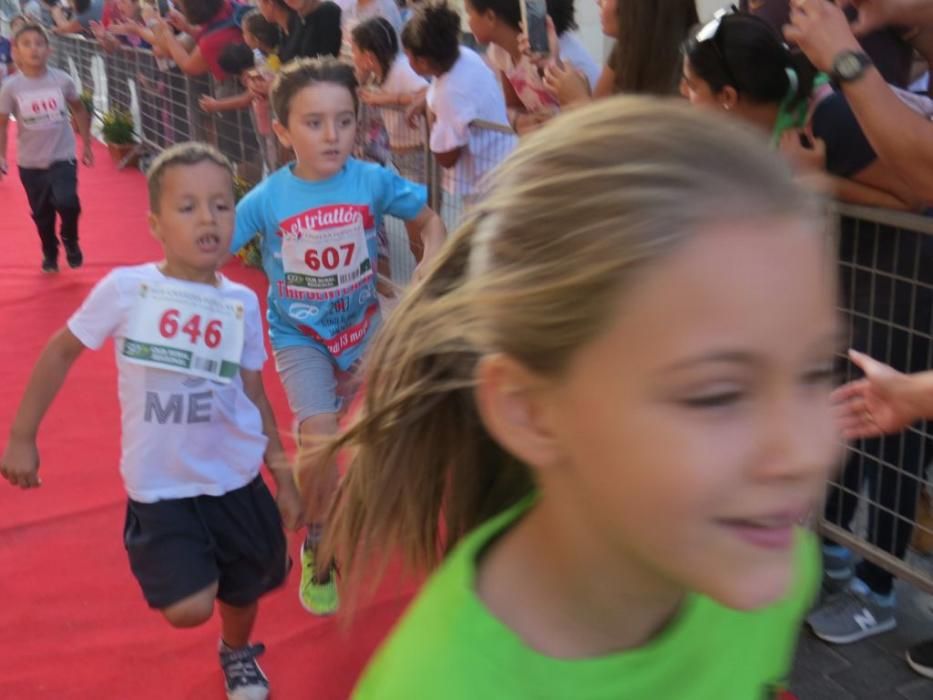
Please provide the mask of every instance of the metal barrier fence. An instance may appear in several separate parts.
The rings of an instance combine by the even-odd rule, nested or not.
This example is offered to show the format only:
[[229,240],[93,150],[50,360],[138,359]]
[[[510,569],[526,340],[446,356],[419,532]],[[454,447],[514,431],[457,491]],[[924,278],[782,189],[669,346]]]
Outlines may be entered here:
[[[902,213],[839,205],[841,304],[849,329],[849,345],[904,371],[933,369],[933,220]],[[158,62],[149,51],[127,48],[105,54],[95,42],[71,36],[53,38],[55,62],[94,94],[95,111],[101,115],[114,108],[132,113],[141,147],[151,155],[181,140],[201,140],[214,144],[234,162],[241,177],[255,183],[274,163],[274,147],[248,110],[207,115],[198,105],[200,95],[232,94],[238,87],[205,77],[193,78]],[[861,442],[849,448],[846,466],[831,483],[826,509],[817,527],[825,537],[849,547],[859,556],[933,594],[933,570],[915,556],[904,556],[910,540],[933,542],[933,519],[918,518],[917,505],[933,504],[933,481],[928,465],[933,455],[931,435],[925,422],[898,436]],[[363,107],[356,156],[396,168],[405,178],[428,186],[431,204],[452,231],[479,192],[481,179],[513,149],[516,138],[509,127],[485,123],[472,124],[469,147],[454,168],[442,169],[429,150],[426,125],[399,146],[388,134],[397,131],[403,115],[386,108]],[[414,268],[418,249],[401,222],[388,216],[385,223],[386,271],[398,284],[406,284]],[[854,368],[845,362],[844,379],[854,378]]]
[[[839,205],[839,231],[841,306],[848,327],[848,345],[905,372],[933,369],[933,219],[897,212]],[[926,560],[916,554],[933,551],[927,543],[933,541],[933,511],[928,510],[933,490],[930,468],[933,437],[926,422],[920,422],[901,435],[861,441],[848,447],[846,463],[830,484],[830,490],[819,528],[824,536],[853,550],[859,557],[933,594],[933,571]],[[843,360],[845,381],[856,378],[858,370]],[[909,551],[912,538],[917,547]]]
[[[155,57],[151,51],[124,46],[106,53],[97,42],[78,36],[52,36],[53,64],[71,74],[82,90],[92,91],[95,110],[95,130],[99,130],[101,117],[116,109],[132,115],[138,142],[137,152],[146,158],[175,143],[192,139],[213,144],[230,159],[243,181],[253,184],[284,161],[265,115],[258,108],[206,114],[199,106],[201,96],[232,96],[244,90],[235,80],[217,81],[210,76],[190,77]],[[417,130],[409,130],[403,143],[397,146],[388,135],[404,131],[405,114],[400,110],[362,106],[355,156],[392,167],[409,180],[427,185],[432,208],[439,212],[450,230],[456,227],[465,209],[477,196],[483,175],[492,170],[515,146],[515,135],[508,126],[476,122],[470,128],[470,143],[457,165],[447,171],[439,167],[430,150],[426,124],[423,119]],[[387,216],[379,240],[386,259],[380,261],[380,270],[401,285],[408,283],[421,252],[417,241],[411,241],[403,222]]]

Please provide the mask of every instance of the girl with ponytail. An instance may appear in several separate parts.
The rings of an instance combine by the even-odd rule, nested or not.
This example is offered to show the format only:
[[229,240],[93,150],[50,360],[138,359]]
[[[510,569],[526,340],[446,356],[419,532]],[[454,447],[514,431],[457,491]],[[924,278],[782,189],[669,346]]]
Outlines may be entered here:
[[789,171],[746,127],[698,114],[678,102],[629,97],[604,100],[557,118],[526,139],[495,173],[489,193],[384,326],[365,365],[366,394],[359,415],[330,451],[346,448],[351,460],[333,508],[328,542],[351,592],[365,570],[397,553],[418,570],[437,569],[362,679],[354,697],[367,698],[771,698],[787,675],[800,622],[819,581],[814,537],[797,526],[818,503],[837,450],[829,403],[836,333],[834,264],[821,202],[793,184]]
[[803,55],[790,49],[779,35],[765,20],[747,13],[720,11],[712,21],[698,30],[685,42],[681,92],[694,104],[734,115],[757,126],[769,135],[772,147],[780,148],[806,170],[829,174],[816,176],[808,175],[807,179],[838,198],[852,203],[897,208],[916,208],[921,205],[911,188],[878,159],[842,94],[833,91],[826,75],[818,73]]

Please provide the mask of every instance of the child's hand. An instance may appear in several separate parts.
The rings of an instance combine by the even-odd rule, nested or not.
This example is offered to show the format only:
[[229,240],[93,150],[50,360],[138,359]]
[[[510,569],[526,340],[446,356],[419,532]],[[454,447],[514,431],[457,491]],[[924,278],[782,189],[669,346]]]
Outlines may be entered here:
[[208,95],[204,95],[199,100],[199,105],[203,111],[210,113],[219,111],[219,107],[218,100]]
[[91,21],[89,25],[92,33],[97,39],[103,41],[106,37],[107,31],[101,23],[95,21]]
[[591,94],[589,83],[584,75],[571,66],[565,65],[552,64],[546,68],[543,80],[545,86],[558,100],[561,105],[565,106],[590,99]]
[[289,475],[288,481],[278,484],[276,495],[276,501],[280,514],[284,528],[290,531],[298,531],[305,523],[305,518],[300,496],[291,476]]
[[263,99],[268,97],[269,92],[272,80],[271,76],[265,76],[261,74],[257,74],[248,76],[246,86],[254,98]]
[[900,432],[920,417],[913,409],[912,398],[913,383],[910,377],[861,353],[850,351],[849,355],[852,362],[865,373],[865,377],[840,387],[831,395],[835,408],[837,424],[847,439],[865,438]]
[[381,91],[364,88],[359,88],[358,93],[359,99],[366,104],[376,106],[391,104],[391,96]]
[[34,440],[27,440],[12,438],[7,446],[0,460],[0,475],[14,486],[18,486],[24,489],[35,488],[41,486],[41,481],[38,476],[39,460],[39,453]]
[[133,22],[124,22],[120,23],[115,23],[110,25],[110,32],[115,35],[120,36],[127,36],[135,34],[138,35],[140,30],[140,26]]
[[90,143],[86,143],[83,150],[82,163],[86,166],[90,167],[94,165],[94,154]]
[[180,32],[184,32],[188,25],[187,19],[185,17],[181,12],[176,9],[171,9],[166,16],[166,18],[168,23]]
[[420,96],[406,109],[405,113],[406,121],[411,128],[416,128],[419,126],[421,118],[425,116],[427,112],[426,98],[424,96]]
[[305,524],[304,512],[295,481],[292,466],[284,453],[276,452],[266,454],[265,458],[266,466],[272,474],[276,484],[276,493],[275,498],[284,527],[291,531],[295,531]]

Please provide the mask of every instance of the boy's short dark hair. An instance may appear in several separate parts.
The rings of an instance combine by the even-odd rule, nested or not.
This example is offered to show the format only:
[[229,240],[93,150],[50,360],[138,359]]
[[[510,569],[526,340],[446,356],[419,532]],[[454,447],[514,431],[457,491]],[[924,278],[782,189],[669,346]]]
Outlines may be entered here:
[[276,77],[271,88],[270,101],[277,121],[287,127],[291,103],[294,97],[301,89],[321,83],[333,83],[347,88],[351,94],[354,105],[354,110],[358,110],[357,81],[353,67],[332,57],[328,56],[311,59],[297,59],[286,64]]
[[13,44],[16,45],[24,34],[31,32],[37,34],[42,37],[46,44],[50,43],[49,35],[43,26],[33,22],[30,22],[18,29],[13,36]]
[[228,171],[231,177],[231,189],[233,186],[234,170],[229,160],[215,148],[207,144],[199,142],[185,142],[173,146],[161,153],[152,163],[147,172],[148,191],[150,211],[158,213],[159,209],[162,186],[162,182],[166,171],[172,167],[197,165],[202,162],[209,161]]
[[223,71],[229,75],[234,76],[239,76],[244,72],[255,68],[255,57],[253,51],[245,44],[239,44],[228,44],[223,48],[218,57],[218,64]]

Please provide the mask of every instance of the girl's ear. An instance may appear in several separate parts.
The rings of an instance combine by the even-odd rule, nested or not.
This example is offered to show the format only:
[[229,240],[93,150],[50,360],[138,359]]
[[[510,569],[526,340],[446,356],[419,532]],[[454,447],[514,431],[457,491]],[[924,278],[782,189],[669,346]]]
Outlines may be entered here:
[[724,110],[729,111],[733,110],[738,105],[739,99],[739,95],[734,87],[727,85],[720,92],[717,97],[720,104]]
[[287,128],[284,126],[277,120],[273,120],[272,126],[273,130],[279,141],[285,148],[292,148],[292,146]]
[[548,403],[552,392],[548,392],[549,382],[504,353],[483,357],[477,367],[475,395],[478,410],[485,427],[492,437],[505,450],[524,463],[538,469],[546,469],[559,461],[561,452],[549,419],[553,412],[548,410]]

